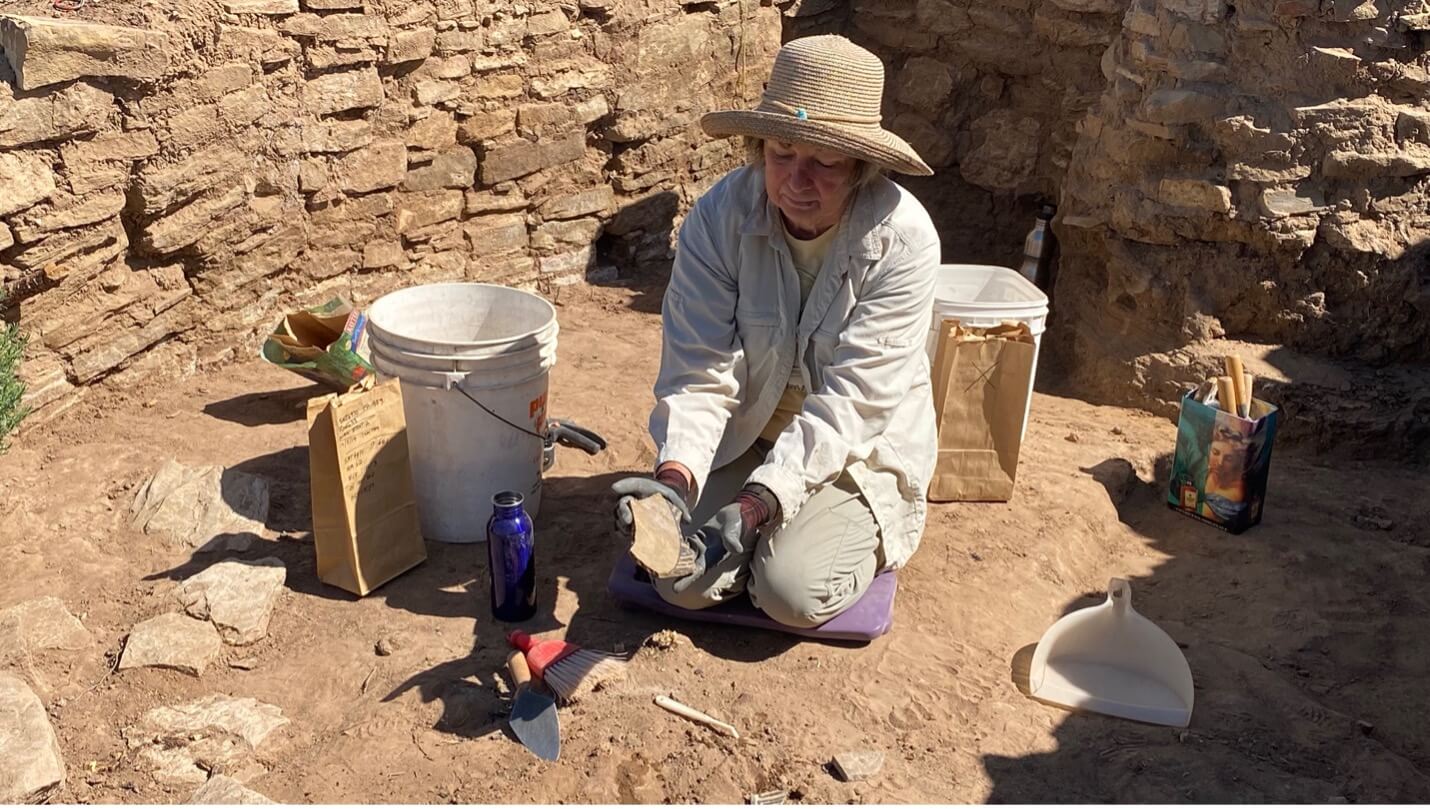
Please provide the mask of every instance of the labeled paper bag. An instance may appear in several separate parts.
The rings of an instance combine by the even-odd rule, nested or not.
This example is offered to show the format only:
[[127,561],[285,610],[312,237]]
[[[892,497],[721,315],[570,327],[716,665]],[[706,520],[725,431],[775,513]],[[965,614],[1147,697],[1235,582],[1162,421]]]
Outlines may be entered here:
[[1026,323],[1008,323],[989,329],[967,329],[954,320],[945,320],[941,325],[936,356],[934,391],[938,428],[938,459],[928,498],[932,502],[975,501],[1007,501],[1012,495],[1021,443],[1022,426],[1034,364],[1035,343]]
[[363,596],[426,559],[410,471],[407,435],[399,380],[393,379],[369,388],[312,399],[308,403],[310,479],[317,573],[321,581]]

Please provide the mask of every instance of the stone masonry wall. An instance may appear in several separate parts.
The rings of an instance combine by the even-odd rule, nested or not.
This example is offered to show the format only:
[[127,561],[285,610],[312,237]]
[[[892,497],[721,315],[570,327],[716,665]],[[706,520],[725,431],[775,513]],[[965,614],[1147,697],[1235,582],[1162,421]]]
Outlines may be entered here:
[[672,229],[682,209],[737,159],[735,144],[699,135],[697,116],[715,107],[753,103],[780,40],[779,11],[756,0],[579,0],[524,3],[493,0],[173,0],[96,3],[61,20],[47,2],[0,2],[0,268],[9,311],[33,337],[26,363],[30,405],[51,416],[79,399],[89,383],[180,373],[252,352],[282,312],[342,293],[363,304],[384,291],[425,281],[466,278],[542,288],[668,261]]
[[820,30],[842,33],[879,52],[889,67],[887,119],[937,170],[935,178],[903,180],[929,207],[943,235],[945,261],[1016,265],[1038,201],[1058,203],[1059,257],[1041,376],[1093,401],[1139,406],[1174,417],[1183,386],[1219,372],[1221,354],[1244,354],[1264,380],[1260,390],[1289,413],[1281,434],[1322,444],[1376,444],[1413,454],[1430,445],[1430,19],[1430,1],[1408,0],[803,0],[786,7],[786,38]]
[[1285,383],[1277,394],[1300,415],[1292,429],[1314,438],[1374,434],[1405,451],[1430,440],[1430,403],[1424,370],[1430,355],[1430,17],[1430,5],[1420,0],[1133,0],[1101,65],[1108,88],[1084,122],[1063,191],[1059,228],[1063,254],[1058,295],[1062,343],[1080,389],[1097,398],[1128,400],[1171,413],[1183,383],[1206,376],[1226,345],[1256,356]]

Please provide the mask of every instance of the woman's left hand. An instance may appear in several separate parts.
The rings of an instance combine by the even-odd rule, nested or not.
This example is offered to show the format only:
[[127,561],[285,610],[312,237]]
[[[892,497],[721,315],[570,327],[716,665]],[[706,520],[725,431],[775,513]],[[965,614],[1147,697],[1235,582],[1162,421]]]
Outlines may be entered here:
[[757,483],[742,489],[733,502],[721,509],[707,525],[715,530],[728,553],[735,555],[752,553],[762,528],[779,520],[780,508],[778,502],[769,490]]

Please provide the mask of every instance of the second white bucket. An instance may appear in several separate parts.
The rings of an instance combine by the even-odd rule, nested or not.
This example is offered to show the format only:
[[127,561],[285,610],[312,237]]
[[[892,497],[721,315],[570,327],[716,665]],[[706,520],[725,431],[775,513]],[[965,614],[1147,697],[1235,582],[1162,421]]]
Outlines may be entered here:
[[1046,294],[1016,271],[1008,268],[990,265],[945,264],[939,267],[935,290],[934,310],[927,347],[931,366],[936,360],[936,343],[940,324],[946,319],[954,319],[971,328],[991,328],[1005,321],[1018,321],[1028,324],[1035,346],[1033,370],[1029,380],[1028,400],[1023,418],[1020,440],[1026,435],[1042,334],[1045,330],[1050,306]]
[[380,377],[401,379],[413,481],[424,537],[453,544],[483,542],[493,496],[503,490],[523,493],[527,512],[534,517],[539,510],[549,371],[555,363],[558,328],[554,306],[537,295],[504,286],[470,283],[447,283],[412,287],[383,296],[369,308],[369,341],[373,364]]

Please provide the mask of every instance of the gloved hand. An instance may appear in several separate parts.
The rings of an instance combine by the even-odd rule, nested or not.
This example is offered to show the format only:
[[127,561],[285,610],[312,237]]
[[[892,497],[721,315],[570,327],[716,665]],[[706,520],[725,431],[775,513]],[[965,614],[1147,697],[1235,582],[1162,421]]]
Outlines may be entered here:
[[752,552],[762,529],[777,522],[780,515],[780,505],[770,490],[760,484],[750,484],[739,492],[732,503],[721,509],[707,526],[718,536],[728,553],[737,555]]
[[619,497],[615,509],[615,517],[618,530],[627,534],[632,530],[633,520],[630,504],[635,499],[657,494],[663,496],[679,516],[681,524],[688,523],[691,519],[689,500],[689,488],[684,475],[677,470],[668,468],[658,471],[654,479],[643,477],[628,477],[615,482],[610,489]]

